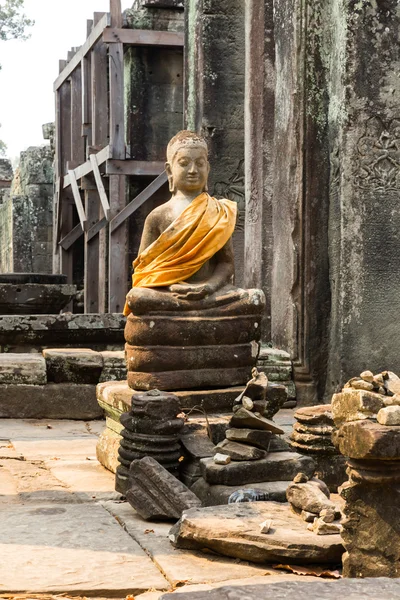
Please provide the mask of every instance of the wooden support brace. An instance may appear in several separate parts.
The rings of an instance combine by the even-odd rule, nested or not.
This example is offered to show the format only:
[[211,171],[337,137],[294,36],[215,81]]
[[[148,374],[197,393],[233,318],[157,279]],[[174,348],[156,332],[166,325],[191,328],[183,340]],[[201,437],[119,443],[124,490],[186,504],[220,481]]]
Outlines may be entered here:
[[88,226],[83,204],[77,182],[74,170],[69,170],[68,174],[70,179],[72,191],[80,222],[81,227],[83,231],[86,231]]
[[122,43],[126,45],[137,46],[150,46],[173,47],[178,47],[182,48],[184,45],[184,33],[165,31],[112,28],[106,28],[103,33],[103,41],[106,43]]
[[[74,168],[75,176],[77,180],[91,173],[93,169],[90,159],[83,164],[75,169]],[[99,166],[105,162],[109,158],[110,150],[109,146],[104,148],[104,149],[97,153],[97,163]],[[69,175],[64,177],[63,184],[64,189],[71,185],[71,181]]]
[[93,172],[97,187],[100,199],[106,219],[110,221],[110,207],[108,198],[106,193],[101,175],[97,161],[97,157],[94,153],[90,157],[90,161],[92,166]]
[[66,235],[64,237],[59,243],[60,246],[66,251],[83,235],[83,231],[81,226],[82,225],[78,224]]
[[102,229],[106,226],[108,222],[106,218],[104,217],[103,217],[94,225],[88,230],[87,235],[87,241],[89,241],[98,234],[103,230]]
[[123,224],[126,219],[130,216],[141,206],[161,187],[169,180],[165,171],[164,171],[148,186],[113,218],[110,223],[110,231],[112,233]]

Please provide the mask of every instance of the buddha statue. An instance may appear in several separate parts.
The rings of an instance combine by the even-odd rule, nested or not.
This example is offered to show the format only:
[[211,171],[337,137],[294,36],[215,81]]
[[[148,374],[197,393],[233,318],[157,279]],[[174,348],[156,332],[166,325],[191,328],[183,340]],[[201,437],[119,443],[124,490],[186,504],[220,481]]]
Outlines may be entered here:
[[230,200],[213,198],[207,192],[207,182],[210,169],[207,144],[203,138],[189,131],[181,131],[168,143],[166,168],[171,196],[170,200],[153,210],[146,219],[138,255],[133,264],[132,288],[127,295],[124,313],[128,318],[125,333],[129,384],[133,389],[147,390],[155,387],[166,390],[174,390],[204,387],[224,387],[245,383],[257,359],[261,320],[265,302],[262,290],[243,290],[234,286],[234,259],[232,241],[237,215],[237,204]]

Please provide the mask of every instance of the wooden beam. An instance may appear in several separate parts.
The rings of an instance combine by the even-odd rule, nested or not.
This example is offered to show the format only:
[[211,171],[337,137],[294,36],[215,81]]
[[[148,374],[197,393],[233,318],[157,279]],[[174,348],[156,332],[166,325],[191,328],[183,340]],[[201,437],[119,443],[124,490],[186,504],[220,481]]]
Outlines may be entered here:
[[141,46],[182,47],[184,46],[184,33],[166,31],[144,30],[135,29],[109,28],[104,30],[103,35],[103,41],[110,44],[117,43],[134,46]]
[[81,226],[83,231],[86,231],[88,225],[81,197],[76,178],[74,170],[70,170],[69,175],[74,199],[78,214]]
[[85,160],[85,141],[82,135],[82,80],[81,63],[71,75],[71,162],[75,165],[81,165]]
[[116,43],[109,46],[109,67],[110,105],[109,113],[110,117],[109,126],[109,130],[111,153],[111,158],[124,160],[126,158],[125,137],[125,122],[124,99],[124,68],[123,43]]
[[105,28],[110,26],[110,17],[108,13],[104,15],[104,16],[94,28],[84,44],[74,56],[63,70],[54,83],[54,90],[55,92],[76,68],[92,47],[102,35]]
[[[84,310],[85,314],[90,313],[99,313],[99,237],[97,236],[89,240],[87,231],[85,234],[84,259]],[[87,190],[85,193],[85,210],[90,228],[98,222],[99,206],[99,202],[97,190]]]
[[111,159],[106,162],[106,175],[112,175],[117,174],[121,175],[138,176],[144,176],[155,177],[161,174],[165,167],[165,163],[161,161],[153,161],[119,160]]
[[[82,178],[82,177],[86,176],[92,172],[92,165],[90,159],[83,164],[74,170],[75,177],[77,180]],[[105,162],[109,158],[110,150],[109,145],[102,150],[96,154],[97,158],[97,163],[99,166]],[[63,184],[64,189],[71,185],[71,180],[69,174],[64,177]]]
[[[124,222],[117,230],[109,231],[109,266],[108,270],[109,292],[109,298],[108,309],[110,313],[121,313],[123,310],[126,294],[128,290],[128,231],[127,222]],[[113,217],[122,211],[126,204],[126,176],[111,175],[110,178],[110,204]]]
[[78,224],[66,235],[60,240],[59,245],[66,251],[83,235],[83,231],[81,226],[82,225]]
[[89,241],[102,231],[104,228],[108,223],[107,219],[103,216],[99,221],[88,230],[87,235],[87,240]]
[[105,216],[107,220],[110,220],[110,206],[108,198],[106,193],[101,175],[97,161],[97,155],[94,154],[90,156],[90,161],[92,165],[93,172],[97,187],[98,192]]
[[112,27],[122,27],[123,22],[122,11],[122,7],[121,0],[110,0],[110,11],[111,23]]
[[123,224],[126,219],[130,216],[141,206],[159,189],[168,181],[166,172],[164,171],[148,186],[113,218],[110,223],[110,229],[111,233]]

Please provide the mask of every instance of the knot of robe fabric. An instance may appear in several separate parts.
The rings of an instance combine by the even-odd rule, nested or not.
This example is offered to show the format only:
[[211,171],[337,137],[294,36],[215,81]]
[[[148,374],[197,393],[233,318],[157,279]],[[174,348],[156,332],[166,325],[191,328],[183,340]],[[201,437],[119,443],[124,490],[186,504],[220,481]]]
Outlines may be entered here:
[[[235,229],[237,214],[237,203],[227,199],[217,199],[206,193],[202,193],[194,199],[191,203],[152,244],[141,253],[133,263],[134,271],[132,278],[132,287],[164,287],[185,281],[195,274],[211,257],[224,247],[231,237]],[[130,315],[131,311],[126,303],[124,310],[124,316]]]

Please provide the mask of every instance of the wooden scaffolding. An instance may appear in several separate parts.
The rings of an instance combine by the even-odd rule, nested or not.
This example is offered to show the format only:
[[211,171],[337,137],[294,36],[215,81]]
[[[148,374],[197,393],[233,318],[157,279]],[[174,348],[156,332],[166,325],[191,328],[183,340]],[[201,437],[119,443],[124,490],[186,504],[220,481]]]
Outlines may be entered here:
[[[56,136],[54,222],[54,271],[66,274],[70,283],[74,278],[74,244],[84,235],[84,313],[106,312],[117,313],[122,311],[125,299],[129,269],[128,260],[128,218],[167,182],[164,163],[156,161],[138,161],[127,158],[125,134],[124,67],[124,49],[128,46],[147,46],[184,47],[184,35],[176,32],[132,29],[126,28],[121,9],[121,0],[110,0],[110,13],[94,13],[94,19],[88,22],[87,38],[83,46],[70,52],[67,61],[60,61],[60,73],[54,84],[56,108]],[[129,176],[153,178],[150,184],[136,197],[127,204],[127,180]]]

